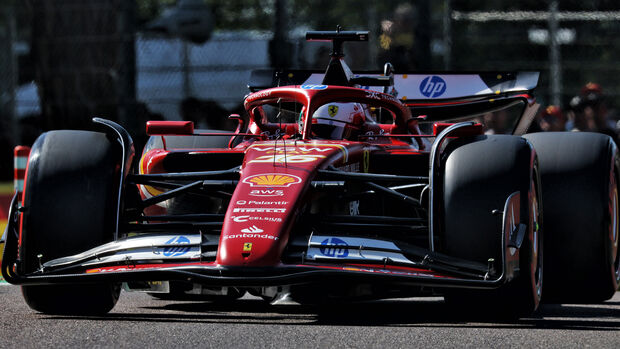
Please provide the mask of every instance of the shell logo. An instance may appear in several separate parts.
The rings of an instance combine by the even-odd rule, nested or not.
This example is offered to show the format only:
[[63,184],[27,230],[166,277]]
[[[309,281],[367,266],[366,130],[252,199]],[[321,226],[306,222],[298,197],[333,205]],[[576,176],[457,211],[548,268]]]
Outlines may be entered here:
[[243,180],[243,183],[249,184],[253,187],[288,187],[294,184],[301,183],[301,178],[297,176],[284,174],[260,174],[248,177]]

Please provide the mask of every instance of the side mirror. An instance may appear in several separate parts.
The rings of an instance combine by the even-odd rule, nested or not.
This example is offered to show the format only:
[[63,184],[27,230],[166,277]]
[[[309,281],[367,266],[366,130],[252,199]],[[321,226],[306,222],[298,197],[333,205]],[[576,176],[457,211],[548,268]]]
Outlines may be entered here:
[[194,134],[194,123],[191,121],[147,121],[146,127],[146,131],[147,135],[151,136],[156,135],[190,135]]
[[[470,126],[461,127],[452,133],[451,132],[449,137],[464,137],[469,136],[480,135],[484,133],[483,131],[482,124],[477,123]],[[433,133],[435,136],[439,135],[442,131],[451,126],[455,123],[440,123],[438,122],[433,124]]]
[[242,132],[245,122],[243,118],[238,114],[230,114],[228,118],[228,119],[237,121],[237,128],[235,132],[237,134]]

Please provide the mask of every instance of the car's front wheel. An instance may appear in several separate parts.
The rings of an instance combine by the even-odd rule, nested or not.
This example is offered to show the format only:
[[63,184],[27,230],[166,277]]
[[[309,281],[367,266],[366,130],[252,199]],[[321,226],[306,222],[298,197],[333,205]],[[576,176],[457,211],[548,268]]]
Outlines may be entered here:
[[[73,255],[113,240],[116,220],[121,152],[115,142],[102,133],[86,131],[49,131],[39,137],[32,148],[28,163],[24,195],[20,252],[22,274],[30,274],[39,270],[42,263],[61,257]],[[120,293],[120,285],[105,283],[67,285],[33,285],[21,286],[25,301],[34,310],[51,314],[101,314],[110,311],[115,305]]]
[[523,223],[527,228],[519,253],[518,275],[508,283],[496,289],[447,290],[445,295],[446,301],[473,314],[511,319],[528,315],[537,309],[542,295],[543,278],[542,205],[538,168],[535,153],[529,143],[521,137],[497,135],[493,136],[479,136],[473,139],[458,141],[448,146],[444,166],[443,187],[442,252],[452,256],[485,264],[490,260],[502,261],[502,216],[492,214],[496,210],[503,210],[506,200],[514,193],[519,193],[520,220],[514,224]]

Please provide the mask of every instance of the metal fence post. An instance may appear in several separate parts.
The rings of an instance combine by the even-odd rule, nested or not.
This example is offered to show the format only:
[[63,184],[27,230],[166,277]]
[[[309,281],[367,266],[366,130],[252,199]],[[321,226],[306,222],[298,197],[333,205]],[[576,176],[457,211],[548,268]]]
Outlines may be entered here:
[[557,17],[558,13],[558,1],[551,1],[549,8],[548,30],[549,36],[549,54],[550,76],[550,91],[552,104],[557,106],[561,105],[561,77],[561,63],[560,50],[558,40],[558,21]]
[[134,134],[139,126],[139,121],[136,114],[136,64],[135,41],[135,35],[136,5],[135,1],[123,1],[118,2],[119,6],[118,13],[119,13],[118,20],[119,29],[118,36],[120,42],[119,45],[118,55],[119,73],[117,86],[118,106],[118,117],[119,123],[129,130],[130,133]]
[[13,142],[18,141],[17,126],[17,120],[15,116],[15,95],[17,80],[17,61],[14,52],[13,47],[15,40],[15,34],[16,28],[14,12],[14,8],[12,4],[7,4],[0,8],[0,127],[0,138],[8,138]]

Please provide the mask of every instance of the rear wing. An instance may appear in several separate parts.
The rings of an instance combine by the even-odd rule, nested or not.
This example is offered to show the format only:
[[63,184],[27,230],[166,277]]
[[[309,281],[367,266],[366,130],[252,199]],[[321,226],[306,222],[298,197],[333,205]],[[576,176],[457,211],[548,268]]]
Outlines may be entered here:
[[[537,87],[540,72],[494,72],[460,73],[435,72],[408,74],[392,74],[393,85],[385,86],[381,80],[372,79],[383,75],[377,72],[368,72],[363,75],[357,75],[349,81],[363,82],[367,81],[373,85],[356,84],[357,87],[371,90],[391,93],[412,109],[413,116],[424,116],[424,120],[431,122],[451,119],[456,116],[467,117],[503,109],[520,101],[526,101],[521,117],[513,130],[513,134],[522,134],[526,132],[539,107],[532,95],[532,91]],[[290,70],[278,71],[270,69],[252,71],[249,88],[253,92],[272,87],[292,85],[321,86],[324,76],[323,72],[303,70]]]
[[[413,74],[393,74],[393,86],[397,97],[406,103],[436,100],[451,100],[510,94],[527,93],[536,88],[539,78],[539,72],[487,72],[465,73],[439,72],[417,72]],[[272,87],[291,85],[321,85],[324,77],[324,72],[307,70],[287,70],[261,69],[252,72],[248,88],[253,92]],[[379,91],[383,91],[385,84],[373,83],[373,79],[384,75],[378,72],[365,72],[361,74],[356,74],[353,80],[359,82],[357,86],[362,88]]]
[[253,92],[279,86],[301,85],[302,88],[315,89],[324,89],[325,85],[357,87],[390,94],[398,98],[411,108],[414,116],[422,117],[428,121],[438,121],[447,120],[455,116],[466,117],[494,111],[527,100],[517,124],[513,131],[517,134],[524,133],[533,119],[538,107],[531,93],[538,83],[539,72],[479,72],[467,73],[435,72],[422,72],[394,74],[392,65],[386,62],[383,72],[365,72],[361,74],[353,73],[343,60],[344,54],[342,48],[343,43],[347,41],[368,41],[368,32],[345,32],[338,26],[337,31],[315,32],[307,32],[306,39],[310,41],[332,41],[333,47],[328,66],[324,72],[304,70],[279,70],[267,69],[252,71],[248,88]]

